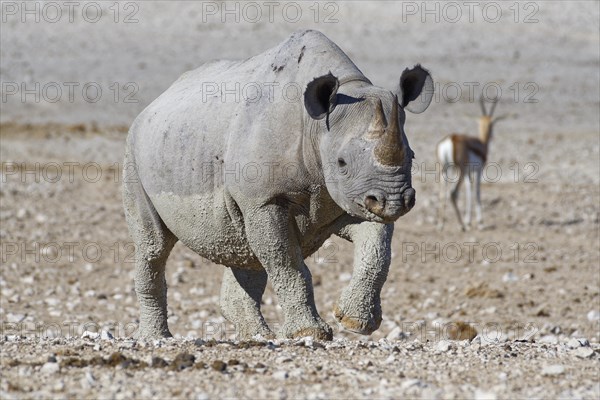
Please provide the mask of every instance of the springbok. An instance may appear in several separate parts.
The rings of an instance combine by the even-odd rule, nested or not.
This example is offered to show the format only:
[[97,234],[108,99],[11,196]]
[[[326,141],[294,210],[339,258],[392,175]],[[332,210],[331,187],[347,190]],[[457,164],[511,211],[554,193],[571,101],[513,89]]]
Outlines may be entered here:
[[[506,116],[504,115],[493,119],[493,115],[498,99],[493,99],[489,114],[486,111],[483,96],[479,100],[483,116],[479,117],[479,137],[453,133],[442,139],[437,146],[437,158],[441,168],[440,202],[437,215],[438,229],[443,229],[447,199],[449,194],[459,222],[463,231],[470,229],[471,217],[472,186],[475,185],[476,203],[476,217],[479,229],[483,228],[480,188],[482,173],[486,162],[494,124]],[[464,180],[466,187],[466,209],[464,221],[458,208],[457,201],[460,188]],[[450,190],[447,189],[450,180],[452,184]],[[451,168],[453,173],[449,174]]]

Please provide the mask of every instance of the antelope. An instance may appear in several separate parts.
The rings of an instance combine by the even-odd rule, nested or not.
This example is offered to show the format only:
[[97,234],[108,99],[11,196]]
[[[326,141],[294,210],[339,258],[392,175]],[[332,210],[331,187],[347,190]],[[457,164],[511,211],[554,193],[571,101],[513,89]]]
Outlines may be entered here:
[[[479,99],[482,115],[479,119],[479,137],[453,133],[442,139],[437,145],[437,158],[441,168],[440,202],[438,210],[438,229],[443,230],[445,209],[447,200],[449,194],[459,222],[463,231],[469,230],[471,222],[471,211],[472,187],[475,186],[476,211],[476,218],[479,230],[483,228],[482,211],[480,192],[481,177],[486,162],[493,130],[494,124],[505,116],[492,118],[498,99],[493,99],[489,114],[486,111],[483,96]],[[466,209],[463,222],[457,203],[460,188],[464,180],[466,187]],[[453,169],[455,173],[448,175],[449,169]],[[452,183],[448,192],[448,184],[451,179]]]

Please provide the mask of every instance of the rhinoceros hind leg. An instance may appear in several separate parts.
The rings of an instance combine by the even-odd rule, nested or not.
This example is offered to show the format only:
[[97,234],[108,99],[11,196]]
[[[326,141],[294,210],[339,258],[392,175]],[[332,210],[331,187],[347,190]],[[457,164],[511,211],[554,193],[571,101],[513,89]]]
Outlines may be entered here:
[[140,306],[140,325],[135,337],[142,338],[152,338],[171,337],[167,322],[167,286],[165,276],[165,265],[169,254],[177,241],[176,237],[169,231],[159,216],[142,186],[134,171],[125,171],[123,196],[126,218],[135,246],[135,289]]
[[243,269],[233,267],[231,268],[225,268],[221,291],[220,304],[222,315],[236,327],[237,339],[249,339],[259,334],[265,338],[274,338],[275,336],[266,323],[260,309],[260,302],[266,286],[267,280],[267,275],[265,271],[259,271]]

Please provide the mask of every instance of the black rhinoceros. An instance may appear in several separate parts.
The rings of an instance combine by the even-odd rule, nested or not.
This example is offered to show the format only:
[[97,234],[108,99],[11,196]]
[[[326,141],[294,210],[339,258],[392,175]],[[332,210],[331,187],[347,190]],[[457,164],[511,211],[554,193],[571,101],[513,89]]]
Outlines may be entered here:
[[[381,322],[380,293],[389,271],[393,222],[414,207],[415,192],[411,185],[411,161],[413,154],[404,132],[405,109],[422,113],[431,101],[433,84],[429,73],[419,66],[403,71],[396,93],[374,86],[339,47],[320,32],[308,30],[296,32],[276,47],[243,61],[213,61],[183,75],[139,115],[130,128],[126,148],[123,197],[127,221],[136,247],[135,287],[141,310],[139,337],[152,338],[168,336],[165,265],[169,253],[178,240],[202,256],[226,267],[221,291],[221,307],[224,317],[235,325],[241,337],[273,336],[260,311],[260,302],[268,277],[273,285],[285,317],[279,335],[286,338],[312,335],[318,339],[332,339],[332,328],[319,317],[314,300],[311,275],[304,261],[333,234],[355,243],[354,268],[351,280],[333,309],[335,317],[347,330],[367,334],[377,329]],[[299,96],[293,96],[293,88],[300,88]]]

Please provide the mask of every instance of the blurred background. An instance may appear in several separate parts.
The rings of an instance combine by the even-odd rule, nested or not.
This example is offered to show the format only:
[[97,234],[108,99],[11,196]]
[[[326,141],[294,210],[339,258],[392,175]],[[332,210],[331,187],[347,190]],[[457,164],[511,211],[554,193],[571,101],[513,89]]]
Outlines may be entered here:
[[[136,375],[96,366],[93,373],[104,382],[91,389],[93,378],[79,376],[81,368],[63,368],[67,382],[31,378],[52,352],[80,356],[75,345],[60,353],[56,347],[36,347],[36,341],[8,343],[5,338],[80,337],[84,331],[107,331],[117,338],[127,338],[136,329],[139,315],[133,284],[133,246],[125,224],[121,196],[121,175],[126,133],[135,116],[185,72],[213,59],[246,59],[277,45],[297,29],[319,29],[343,50],[374,84],[395,91],[402,70],[419,63],[431,71],[436,89],[431,106],[421,115],[408,114],[405,129],[414,153],[413,184],[418,194],[415,208],[396,223],[390,272],[382,293],[383,323],[370,339],[438,341],[447,323],[464,322],[499,342],[518,339],[488,358],[475,344],[469,356],[459,348],[444,358],[408,345],[399,359],[415,362],[414,369],[370,348],[361,379],[352,368],[362,368],[350,350],[344,369],[322,351],[325,385],[313,386],[313,372],[290,378],[297,386],[331,396],[399,397],[398,393],[444,388],[423,397],[475,398],[556,397],[594,398],[598,396],[597,362],[600,333],[600,173],[600,2],[595,1],[482,1],[468,2],[416,1],[232,2],[152,1],[0,2],[0,103],[0,343],[3,349],[0,395],[51,398],[66,390],[78,397],[133,398],[122,387],[178,386],[163,396],[191,395],[188,375],[180,374],[181,380],[154,379],[143,369]],[[451,132],[477,135],[478,99],[484,87],[488,98],[499,96],[496,115],[509,115],[495,126],[482,187],[485,229],[462,232],[448,206],[446,229],[440,233],[435,225],[439,186],[439,167],[435,163],[435,143]],[[218,302],[222,270],[178,243],[167,262],[169,325],[175,337],[228,339],[236,334],[220,314]],[[309,260],[319,313],[335,328],[331,308],[352,276],[353,246],[334,236]],[[264,316],[275,328],[282,315],[270,285],[263,299]],[[226,382],[216,386],[213,374],[203,388],[220,399],[234,376],[244,381],[233,389],[246,388],[246,375],[222,374]],[[256,386],[285,397],[285,390],[269,369]],[[576,340],[573,349],[590,341],[575,358],[563,344]],[[517,344],[539,353],[516,357]],[[335,331],[336,338],[366,339],[347,332]],[[492,395],[476,396],[478,386],[491,388]],[[163,356],[173,360],[176,350],[164,349]],[[266,391],[248,396],[264,399]],[[326,380],[347,370],[337,381]],[[561,392],[568,386],[582,392]],[[34,366],[18,365],[23,358]],[[253,366],[257,359],[244,353]]]

